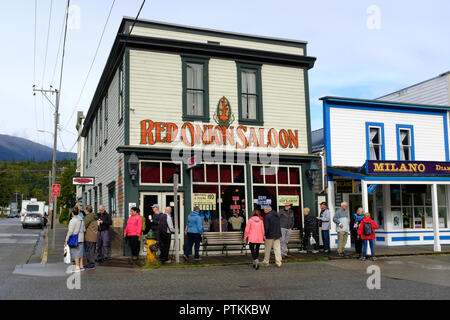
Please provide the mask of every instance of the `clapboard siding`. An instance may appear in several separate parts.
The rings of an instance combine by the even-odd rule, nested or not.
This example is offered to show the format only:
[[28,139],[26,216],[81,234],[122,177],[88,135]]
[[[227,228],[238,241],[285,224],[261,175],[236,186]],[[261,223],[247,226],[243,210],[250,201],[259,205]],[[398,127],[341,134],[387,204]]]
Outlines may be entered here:
[[[182,67],[180,55],[140,50],[130,50],[130,145],[140,145],[140,122],[145,119],[182,124]],[[291,67],[284,67],[265,64],[261,67],[264,128],[288,129],[299,130],[299,149],[283,150],[286,152],[307,153],[308,149],[307,140],[307,127],[304,78],[303,69]],[[209,62],[209,90],[210,124],[216,125],[213,119],[220,98],[224,95],[228,99],[236,119],[234,124],[236,125],[238,117],[237,66],[235,61],[211,58]]]
[[439,105],[443,105],[447,106],[450,105],[450,73],[448,73],[410,87],[379,98],[378,100],[418,104]]
[[446,161],[443,116],[436,115],[403,113],[339,108],[332,108],[330,110],[330,130],[332,166],[362,166],[366,160],[366,121],[371,122],[384,123],[385,145],[385,160],[397,160],[397,151],[396,124],[410,125],[414,125],[415,155],[417,161]]
[[[119,159],[123,158],[123,154],[117,152],[116,149],[119,145],[124,145],[124,122],[119,125],[118,100],[118,71],[116,71],[114,77],[109,86],[108,91],[108,137],[106,145],[102,138],[102,150],[97,152],[97,156],[92,155],[92,163],[87,160],[88,166],[85,169],[85,176],[95,177],[96,188],[101,184],[102,190],[102,201],[98,200],[98,205],[104,205],[107,212],[111,212],[109,206],[107,185],[112,182],[116,182],[116,207],[118,211],[116,214],[123,216],[123,208],[119,208],[117,191],[119,170],[118,169]],[[92,202],[94,202],[94,186],[86,186],[85,192],[89,193],[89,190],[92,190]],[[88,130],[95,130],[95,120],[93,126]],[[98,196],[101,194],[98,188]]]
[[207,41],[215,41],[220,43],[220,45],[260,50],[277,52],[300,55],[304,55],[304,50],[299,47],[284,45],[278,45],[260,41],[248,41],[224,37],[197,34],[185,32],[169,30],[164,30],[155,28],[151,28],[135,26],[132,31],[132,35],[146,36],[151,37],[196,42],[207,43]]

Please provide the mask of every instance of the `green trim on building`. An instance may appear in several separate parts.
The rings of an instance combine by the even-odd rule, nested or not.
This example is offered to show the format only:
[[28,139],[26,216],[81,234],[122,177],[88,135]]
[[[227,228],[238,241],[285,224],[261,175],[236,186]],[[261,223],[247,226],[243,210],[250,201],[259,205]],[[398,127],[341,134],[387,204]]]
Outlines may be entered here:
[[124,89],[124,123],[125,121],[124,130],[124,141],[125,145],[129,145],[130,127],[130,49],[126,48],[124,55],[125,60],[124,65],[125,86]]
[[[262,79],[261,72],[262,64],[255,64],[243,63],[236,60],[237,72],[237,82],[238,102],[238,106],[239,124],[246,125],[253,125],[262,126],[264,125],[263,110],[262,85]],[[256,119],[244,119],[242,115],[242,82],[241,69],[248,69],[256,71],[256,79],[257,103],[256,113],[257,117]]]
[[[182,65],[182,121],[197,121],[210,122],[209,101],[209,58],[206,57],[190,56],[181,55]],[[203,64],[203,88],[204,92],[203,99],[203,116],[195,116],[187,114],[187,64],[190,63]]]
[[311,120],[310,103],[309,82],[308,74],[308,70],[307,69],[303,69],[304,73],[304,77],[305,95],[306,119],[307,130],[306,135],[307,133],[308,152],[310,155],[312,152],[312,148],[311,127]]

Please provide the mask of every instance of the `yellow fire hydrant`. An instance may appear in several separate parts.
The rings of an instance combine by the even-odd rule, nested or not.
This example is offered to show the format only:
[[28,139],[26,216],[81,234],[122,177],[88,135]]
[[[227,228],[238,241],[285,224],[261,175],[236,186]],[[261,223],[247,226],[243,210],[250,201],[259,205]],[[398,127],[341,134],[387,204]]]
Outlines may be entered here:
[[156,255],[157,249],[156,242],[157,244],[156,238],[153,232],[151,231],[147,234],[146,238],[147,238],[146,242],[147,250],[146,262],[152,262],[156,261]]

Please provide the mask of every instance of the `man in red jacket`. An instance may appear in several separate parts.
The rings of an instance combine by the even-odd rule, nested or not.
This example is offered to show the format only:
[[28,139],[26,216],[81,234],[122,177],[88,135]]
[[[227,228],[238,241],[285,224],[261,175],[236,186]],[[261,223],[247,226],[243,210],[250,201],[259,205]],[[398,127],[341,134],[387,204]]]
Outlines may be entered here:
[[374,261],[376,260],[374,250],[374,241],[376,237],[375,234],[375,230],[378,229],[378,225],[370,218],[370,213],[364,213],[364,217],[360,223],[358,230],[358,235],[363,241],[363,255],[360,259],[363,261],[366,260],[367,249],[367,245],[369,242],[370,246],[372,255],[372,260]]

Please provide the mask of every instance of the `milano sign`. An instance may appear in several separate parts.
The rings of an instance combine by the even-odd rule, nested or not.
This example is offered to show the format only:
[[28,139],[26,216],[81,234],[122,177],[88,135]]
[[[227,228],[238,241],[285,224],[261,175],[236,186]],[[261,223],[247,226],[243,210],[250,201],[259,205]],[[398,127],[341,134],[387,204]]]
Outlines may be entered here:
[[366,170],[366,174],[383,175],[427,175],[450,176],[450,162],[417,161],[367,161]]

